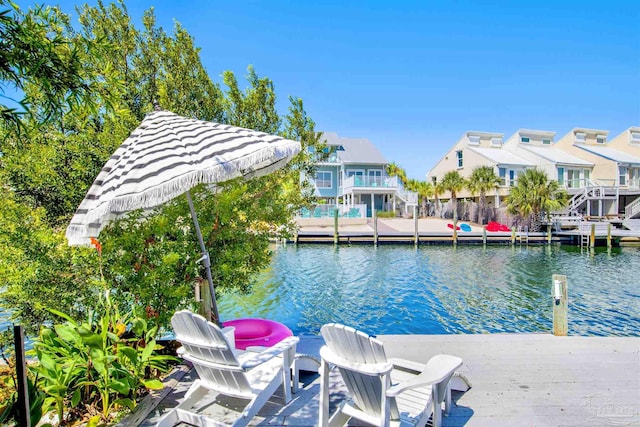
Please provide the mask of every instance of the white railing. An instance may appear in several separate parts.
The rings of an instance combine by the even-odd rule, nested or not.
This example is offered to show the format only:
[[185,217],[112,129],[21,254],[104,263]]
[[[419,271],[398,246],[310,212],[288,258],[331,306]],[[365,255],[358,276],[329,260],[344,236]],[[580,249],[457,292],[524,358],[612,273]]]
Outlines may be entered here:
[[640,215],[640,197],[638,198],[637,198],[625,207],[625,219],[631,219],[635,217]]
[[350,205],[339,205],[339,206],[324,204],[320,204],[310,209],[305,208],[301,209],[298,216],[301,218],[334,218],[336,210],[338,212],[338,216],[342,218],[366,218],[367,210],[367,206],[364,204]]

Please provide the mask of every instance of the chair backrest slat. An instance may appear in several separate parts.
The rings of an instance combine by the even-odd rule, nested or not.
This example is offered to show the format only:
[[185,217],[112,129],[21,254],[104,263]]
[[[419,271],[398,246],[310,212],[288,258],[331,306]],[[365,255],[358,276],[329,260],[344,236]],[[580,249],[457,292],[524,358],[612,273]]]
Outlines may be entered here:
[[[251,387],[245,373],[239,368],[240,364],[232,348],[223,333],[218,326],[208,321],[203,317],[186,310],[182,310],[174,314],[171,321],[176,339],[182,343],[186,353],[185,358],[192,362],[201,380],[207,382],[211,388],[220,391],[240,393],[246,393],[250,391]],[[215,363],[218,367],[214,368],[203,362]],[[225,365],[230,368],[225,370]]]
[[[322,327],[321,332],[327,346],[338,356],[348,361],[365,364],[369,363],[375,364],[388,362],[386,356],[382,342],[350,327],[337,324],[327,324]],[[346,386],[355,403],[365,412],[377,416],[382,413],[382,389],[384,377],[367,375],[350,369],[339,368]],[[399,415],[395,399],[391,399],[391,416],[396,419]]]

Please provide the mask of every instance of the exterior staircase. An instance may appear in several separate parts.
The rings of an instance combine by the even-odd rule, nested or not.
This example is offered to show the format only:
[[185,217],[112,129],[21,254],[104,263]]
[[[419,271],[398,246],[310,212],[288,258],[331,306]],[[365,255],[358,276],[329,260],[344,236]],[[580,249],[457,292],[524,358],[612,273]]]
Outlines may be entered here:
[[640,218],[640,196],[633,201],[625,207],[625,219],[629,219]]
[[607,189],[615,190],[615,187],[608,187],[595,185],[591,185],[584,188],[570,199],[568,203],[568,214],[571,216],[579,216],[583,215],[582,209],[588,201],[594,200],[617,199],[617,194],[607,194]]

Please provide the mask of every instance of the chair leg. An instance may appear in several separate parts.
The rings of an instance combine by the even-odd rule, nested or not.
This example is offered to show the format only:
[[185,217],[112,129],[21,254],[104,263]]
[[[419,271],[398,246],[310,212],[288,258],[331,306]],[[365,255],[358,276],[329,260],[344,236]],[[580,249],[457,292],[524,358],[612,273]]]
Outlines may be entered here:
[[321,365],[319,371],[321,379],[320,394],[319,421],[319,427],[328,427],[329,423],[329,365],[324,359],[321,361]]
[[438,391],[438,387],[435,383],[432,387],[432,395],[433,411],[432,418],[433,416],[432,423],[433,427],[440,427],[442,423],[442,414],[441,401]]
[[451,382],[449,381],[446,388],[445,395],[445,404],[444,415],[448,417],[451,407]]
[[333,414],[329,420],[328,425],[330,427],[342,427],[346,425],[351,418],[351,417],[347,415],[341,410],[343,408],[340,408]]
[[[254,396],[248,404],[246,405],[241,417],[232,424],[232,427],[246,427],[252,419],[271,397],[277,388],[281,385],[279,379],[281,379],[280,375],[276,375],[274,378],[260,394]],[[286,386],[290,393],[290,381]]]

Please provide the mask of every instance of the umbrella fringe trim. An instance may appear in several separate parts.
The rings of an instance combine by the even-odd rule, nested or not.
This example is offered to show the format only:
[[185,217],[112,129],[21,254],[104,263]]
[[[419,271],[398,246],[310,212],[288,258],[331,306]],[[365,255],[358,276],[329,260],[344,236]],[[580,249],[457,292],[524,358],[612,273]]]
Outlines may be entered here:
[[[75,215],[65,232],[70,246],[90,246],[89,237],[97,236],[106,223],[106,219],[114,212],[127,212],[132,210],[156,207],[173,199],[199,184],[213,184],[220,183],[241,177],[252,172],[247,170],[259,167],[264,163],[277,158],[273,163],[288,162],[299,150],[297,143],[291,143],[284,147],[267,147],[259,151],[237,159],[202,170],[194,171],[171,181],[163,183],[153,190],[149,190],[142,194],[134,194],[110,201],[92,210],[86,206],[80,206],[80,208],[86,208],[91,211],[84,216],[83,222],[90,224],[100,223],[100,227],[93,236],[88,225],[74,224]],[[269,163],[259,170],[271,171]],[[259,172],[257,176],[262,176]]]

